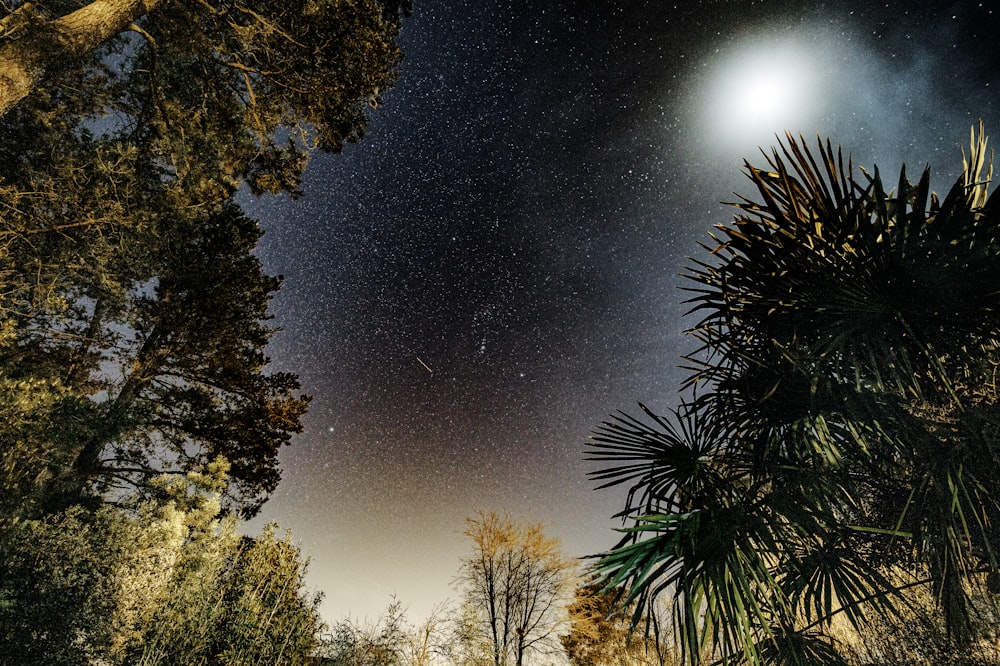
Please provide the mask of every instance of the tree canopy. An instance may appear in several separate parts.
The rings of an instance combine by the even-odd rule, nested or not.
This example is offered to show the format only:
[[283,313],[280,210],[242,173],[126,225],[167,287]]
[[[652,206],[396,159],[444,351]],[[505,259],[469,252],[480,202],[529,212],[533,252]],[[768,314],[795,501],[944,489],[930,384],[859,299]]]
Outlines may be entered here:
[[317,596],[303,591],[304,561],[294,544],[271,527],[255,538],[238,536],[235,515],[255,515],[279,481],[278,451],[299,430],[308,403],[294,374],[270,370],[265,348],[274,333],[267,307],[282,278],[267,274],[254,253],[262,228],[234,203],[238,190],[296,195],[308,157],[315,150],[335,152],[363,136],[368,114],[395,79],[401,56],[395,41],[407,0],[216,1],[212,0],[27,0],[4,4],[0,12],[0,414],[0,649],[5,664],[188,664],[313,663],[320,630]]
[[77,506],[41,520],[26,520],[0,533],[0,644],[6,665],[138,664],[186,666],[193,663],[246,664],[265,663],[308,664],[322,628],[318,614],[319,597],[303,589],[306,563],[288,535],[279,536],[272,524],[255,537],[240,537],[233,516],[221,517],[218,492],[225,486],[225,463],[215,462],[205,472],[182,479],[160,477],[155,484],[163,491],[158,500],[140,501],[131,514],[106,506],[92,512]]
[[[13,417],[3,425],[2,503],[8,511],[28,515],[63,508],[91,490],[106,496],[164,473],[184,473],[223,455],[231,462],[230,507],[252,516],[278,482],[277,452],[298,430],[309,397],[299,395],[295,375],[267,372],[268,302],[281,280],[265,274],[252,253],[261,231],[232,201],[238,189],[295,194],[310,151],[335,151],[363,136],[368,112],[394,82],[401,55],[395,41],[406,1],[178,2],[99,0],[82,6],[57,1],[14,3],[0,21],[0,60],[26,69],[1,64],[0,117],[0,399]],[[23,94],[11,92],[11,78],[27,83]]]
[[987,193],[990,179],[985,135],[974,137],[959,179],[942,200],[930,191],[929,168],[913,183],[902,168],[895,189],[887,190],[878,169],[858,172],[828,141],[813,149],[791,136],[772,152],[764,169],[745,164],[758,197],[740,199],[733,223],[721,226],[687,270],[697,322],[689,331],[702,346],[685,361],[690,371],[681,406],[668,416],[622,414],[602,425],[593,436],[591,458],[603,464],[593,475],[607,485],[628,484],[624,537],[596,565],[608,586],[628,585],[627,600],[643,604],[660,595],[670,598],[675,633],[688,662],[840,663],[829,632],[835,618],[862,630],[873,616],[891,617],[907,605],[907,590],[927,589],[933,596],[956,647],[972,638],[968,596],[976,584],[998,589],[997,526],[1000,514],[997,369],[1000,365],[1000,197]]

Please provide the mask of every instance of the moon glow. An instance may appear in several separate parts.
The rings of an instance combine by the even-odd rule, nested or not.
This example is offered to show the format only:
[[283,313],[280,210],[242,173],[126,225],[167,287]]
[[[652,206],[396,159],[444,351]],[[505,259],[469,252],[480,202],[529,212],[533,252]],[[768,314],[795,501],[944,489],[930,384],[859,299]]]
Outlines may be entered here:
[[697,113],[701,132],[719,150],[744,152],[757,146],[772,144],[774,137],[788,131],[810,135],[820,129],[824,104],[830,93],[832,75],[822,64],[824,47],[814,42],[803,43],[787,37],[761,36],[740,41],[720,51],[718,57],[710,63],[705,77],[702,81],[702,101]]

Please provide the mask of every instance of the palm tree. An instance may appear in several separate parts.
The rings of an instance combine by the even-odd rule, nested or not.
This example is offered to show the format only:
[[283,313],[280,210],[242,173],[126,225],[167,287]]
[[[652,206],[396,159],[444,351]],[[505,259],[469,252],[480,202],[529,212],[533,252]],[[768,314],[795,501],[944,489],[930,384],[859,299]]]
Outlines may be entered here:
[[894,614],[905,604],[907,589],[930,585],[950,635],[958,644],[972,637],[967,594],[977,580],[997,581],[1000,514],[1000,413],[996,378],[1000,365],[1000,196],[989,197],[986,140],[980,125],[958,181],[942,201],[929,190],[929,169],[913,184],[902,169],[895,190],[886,191],[878,169],[856,171],[840,150],[820,140],[814,152],[790,134],[768,157],[765,169],[744,164],[759,197],[740,199],[733,223],[720,225],[688,268],[691,312],[701,317],[689,332],[701,345],[689,358],[680,406],[671,414],[618,415],[597,429],[590,444],[601,487],[628,484],[622,540],[594,565],[607,585],[628,590],[622,599],[642,607],[661,594],[672,602],[674,633],[688,663],[840,663],[827,632],[837,616],[862,631],[871,613]]

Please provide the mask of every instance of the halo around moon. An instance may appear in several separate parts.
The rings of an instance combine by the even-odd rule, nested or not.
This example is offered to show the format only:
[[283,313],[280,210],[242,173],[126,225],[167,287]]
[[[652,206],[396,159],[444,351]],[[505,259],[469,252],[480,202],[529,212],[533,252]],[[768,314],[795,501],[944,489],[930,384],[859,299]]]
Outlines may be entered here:
[[825,105],[831,101],[834,75],[827,64],[827,48],[817,41],[796,39],[788,35],[764,35],[740,39],[718,50],[717,56],[711,60],[699,84],[695,113],[697,130],[713,150],[723,153],[737,153],[746,157],[759,146],[770,146],[787,131],[813,135],[822,128]]

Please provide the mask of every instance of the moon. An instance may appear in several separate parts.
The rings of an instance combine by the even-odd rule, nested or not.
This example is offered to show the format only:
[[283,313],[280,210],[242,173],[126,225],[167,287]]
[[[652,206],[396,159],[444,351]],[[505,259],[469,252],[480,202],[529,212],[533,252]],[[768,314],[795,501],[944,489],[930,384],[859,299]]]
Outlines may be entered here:
[[699,83],[700,93],[696,111],[700,132],[714,149],[727,153],[736,152],[743,155],[759,146],[773,145],[776,136],[782,136],[787,131],[811,136],[820,130],[823,123],[824,107],[829,104],[836,85],[835,76],[829,65],[829,46],[818,41],[797,39],[786,35],[763,34],[737,40],[719,47],[716,56],[708,61],[704,75]]

